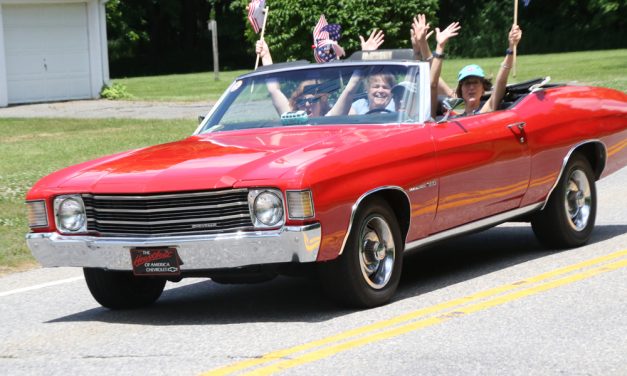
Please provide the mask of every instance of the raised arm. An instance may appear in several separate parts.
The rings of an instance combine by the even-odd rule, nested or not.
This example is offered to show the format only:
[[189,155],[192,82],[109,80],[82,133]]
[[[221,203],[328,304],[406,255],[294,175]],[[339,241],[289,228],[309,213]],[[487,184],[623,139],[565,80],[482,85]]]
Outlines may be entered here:
[[492,93],[488,101],[485,103],[480,112],[483,113],[497,110],[500,103],[504,97],[508,78],[513,62],[513,51],[520,41],[522,36],[522,31],[518,25],[513,25],[509,33],[508,39],[509,41],[509,47],[506,51],[506,55],[502,63],[496,78]]
[[334,116],[345,115],[349,113],[352,103],[354,95],[358,88],[361,80],[363,77],[361,70],[356,70],[352,73],[351,77],[334,105],[326,114],[328,116]]
[[383,31],[375,28],[371,33],[367,41],[360,35],[359,36],[361,43],[361,51],[374,51],[378,49],[384,41],[384,35]]
[[[424,14],[420,14],[414,18],[411,30],[411,37],[412,47],[414,51],[414,59],[431,62],[433,58],[431,51],[428,44],[428,39],[434,33],[430,30],[430,26],[426,21],[426,17]],[[438,81],[438,94],[453,97],[456,95],[454,90],[440,77]]]
[[[363,77],[362,72],[358,70],[355,70],[333,107],[327,112],[326,116],[336,116],[349,114],[351,107],[354,95],[359,86],[360,82]],[[360,34],[361,48],[362,51],[374,51],[378,49],[384,41],[384,34],[382,30],[374,29],[366,41]]]
[[446,44],[451,37],[457,36],[461,27],[458,22],[454,22],[441,32],[439,28],[436,28],[436,39],[437,43],[435,51],[433,54],[434,58],[431,65],[431,111],[433,117],[436,114],[437,108],[437,98],[443,58],[444,58],[444,49]]
[[414,59],[418,60],[429,61],[431,58],[431,52],[427,40],[434,33],[430,29],[430,25],[426,21],[426,16],[423,14],[419,14],[418,16],[414,17],[411,30],[411,41],[414,54]]
[[[291,110],[288,99],[281,90],[278,81],[274,80],[266,80],[266,85],[274,106],[278,113],[280,115]],[[262,39],[257,41],[256,46],[256,53],[259,55],[264,66],[273,64],[273,62],[268,46],[265,41]]]

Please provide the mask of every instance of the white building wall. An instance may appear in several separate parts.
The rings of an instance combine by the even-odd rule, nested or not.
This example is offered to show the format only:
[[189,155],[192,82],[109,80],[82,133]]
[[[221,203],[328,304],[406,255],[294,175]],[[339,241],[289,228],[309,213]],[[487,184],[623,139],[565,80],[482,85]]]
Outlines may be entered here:
[[3,19],[2,4],[0,4],[0,107],[6,107],[8,104],[7,77],[6,64],[5,50],[4,41],[4,32]]
[[85,93],[89,93],[89,98],[98,98],[103,84],[109,83],[109,71],[106,30],[106,12],[105,5],[108,0],[0,0],[0,107],[7,106],[11,95],[8,90],[8,76],[6,46],[6,33],[4,33],[4,25],[3,21],[6,16],[6,12],[2,13],[3,6],[10,5],[27,5],[31,6],[39,4],[46,5],[80,3],[85,4],[86,10],[87,24],[86,37],[88,41],[89,79],[86,83]]
[[99,15],[100,19],[98,23],[100,31],[99,35],[100,37],[101,54],[102,74],[102,82],[106,84],[110,84],[110,74],[109,69],[108,48],[107,28],[106,19],[106,11],[105,4],[110,0],[101,0],[99,6]]

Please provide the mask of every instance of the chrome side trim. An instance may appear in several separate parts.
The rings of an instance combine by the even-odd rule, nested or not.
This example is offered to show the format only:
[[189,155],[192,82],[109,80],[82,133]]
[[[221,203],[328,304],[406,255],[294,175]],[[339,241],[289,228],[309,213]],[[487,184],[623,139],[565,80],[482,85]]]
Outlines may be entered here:
[[55,233],[29,233],[26,237],[27,244],[35,258],[45,267],[69,266],[80,267],[92,267],[116,270],[132,270],[130,249],[138,247],[175,247],[182,262],[181,270],[201,270],[289,262],[303,263],[316,261],[321,241],[321,225],[317,223],[304,226],[287,226],[277,230],[249,232],[235,232],[226,234],[179,236],[152,238],[140,237],[126,237],[104,238],[89,236],[66,236]]
[[[603,147],[604,155],[604,161],[607,161],[607,148],[605,144],[601,140],[597,139],[592,139],[594,140],[589,140],[583,141],[577,144],[571,148],[564,158],[562,164],[559,175],[550,190],[540,210],[544,210],[550,198],[552,193],[557,186],[561,178],[564,173],[566,166],[571,156],[576,149],[586,144],[592,143],[593,144],[599,144]],[[594,168],[596,166],[590,166]],[[602,171],[605,167],[604,165]]]
[[[407,199],[407,203],[411,206],[411,202],[407,193],[404,189],[398,186],[382,186],[369,191],[365,193],[360,196],[352,207],[351,215],[347,232],[344,239],[338,256],[342,254],[346,244],[352,228],[355,215],[357,209],[363,200],[367,197],[377,192],[385,190],[397,190],[403,193]],[[411,229],[411,215],[409,219],[410,223],[409,226]]]
[[448,230],[405,244],[405,251],[410,251],[441,240],[458,236],[467,233],[475,231],[502,223],[519,216],[538,210],[543,203],[537,203],[528,206],[510,211],[486,218]]

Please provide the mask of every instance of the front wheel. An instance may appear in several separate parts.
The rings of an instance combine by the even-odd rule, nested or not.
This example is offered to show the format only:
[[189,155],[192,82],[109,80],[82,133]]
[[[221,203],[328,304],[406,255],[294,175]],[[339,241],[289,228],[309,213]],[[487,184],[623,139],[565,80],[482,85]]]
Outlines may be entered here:
[[321,282],[329,295],[339,303],[343,305],[366,308],[377,306],[387,303],[394,294],[399,283],[402,265],[403,249],[403,244],[398,222],[391,208],[382,200],[372,200],[359,207],[357,211],[351,231],[343,253],[338,259],[320,265]]
[[165,286],[166,280],[162,278],[146,277],[135,277],[132,272],[118,271],[110,271],[94,268],[84,268],[84,275],[89,289],[92,295],[98,303],[107,308],[114,309],[129,309],[145,307],[153,303],[159,298],[163,291]]
[[597,202],[596,193],[595,178],[590,164],[586,158],[579,154],[575,154],[568,163],[558,184],[552,193],[544,210],[536,214],[531,223],[533,230],[540,242],[549,247],[560,248],[578,247],[588,242],[595,224]]

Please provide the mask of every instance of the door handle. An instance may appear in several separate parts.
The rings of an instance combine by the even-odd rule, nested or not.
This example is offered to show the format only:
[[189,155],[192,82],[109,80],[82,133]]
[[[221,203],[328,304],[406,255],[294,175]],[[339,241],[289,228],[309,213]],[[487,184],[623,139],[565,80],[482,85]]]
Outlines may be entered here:
[[521,131],[523,131],[523,130],[526,125],[526,123],[524,122],[516,122],[518,123],[513,123],[506,126],[510,129],[517,128]]
[[[523,144],[526,142],[525,131],[524,133],[524,128],[526,124],[525,122],[516,122],[518,123],[514,123],[507,125],[507,128],[511,130],[518,139],[521,144]],[[518,132],[515,132],[517,128]]]

